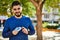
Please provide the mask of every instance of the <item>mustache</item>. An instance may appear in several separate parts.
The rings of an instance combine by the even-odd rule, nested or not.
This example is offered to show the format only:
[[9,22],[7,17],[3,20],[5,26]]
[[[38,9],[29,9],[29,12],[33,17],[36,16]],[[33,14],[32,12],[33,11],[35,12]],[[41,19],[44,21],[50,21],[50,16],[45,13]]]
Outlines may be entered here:
[[19,12],[14,12],[17,13],[21,13]]

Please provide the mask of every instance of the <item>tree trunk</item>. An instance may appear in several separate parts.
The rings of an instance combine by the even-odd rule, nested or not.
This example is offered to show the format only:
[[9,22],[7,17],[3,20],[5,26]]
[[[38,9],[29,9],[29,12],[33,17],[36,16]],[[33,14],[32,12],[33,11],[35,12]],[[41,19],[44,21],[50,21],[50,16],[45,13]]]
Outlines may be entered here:
[[37,28],[36,26],[37,32],[37,40],[43,40],[42,35],[42,9],[43,5],[45,2],[45,0],[41,1],[43,0],[35,0],[37,1],[33,0],[30,0],[34,5],[36,7],[36,11],[37,21]]
[[37,28],[36,26],[37,30],[37,40],[43,40],[42,37],[42,8],[41,7],[37,7],[36,10],[37,22]]

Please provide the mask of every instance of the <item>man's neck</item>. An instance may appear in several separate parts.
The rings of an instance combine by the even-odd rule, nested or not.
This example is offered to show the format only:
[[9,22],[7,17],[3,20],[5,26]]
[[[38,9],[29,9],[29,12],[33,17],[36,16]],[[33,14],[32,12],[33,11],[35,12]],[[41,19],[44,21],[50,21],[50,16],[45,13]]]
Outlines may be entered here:
[[20,17],[15,16],[15,18],[19,19],[22,18],[22,14]]

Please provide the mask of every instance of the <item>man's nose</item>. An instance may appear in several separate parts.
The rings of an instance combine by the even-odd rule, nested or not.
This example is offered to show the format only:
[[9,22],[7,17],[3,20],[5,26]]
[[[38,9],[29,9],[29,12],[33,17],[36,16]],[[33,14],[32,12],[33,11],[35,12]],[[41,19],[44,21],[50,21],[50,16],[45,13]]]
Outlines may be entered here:
[[16,10],[16,12],[19,12],[19,10]]

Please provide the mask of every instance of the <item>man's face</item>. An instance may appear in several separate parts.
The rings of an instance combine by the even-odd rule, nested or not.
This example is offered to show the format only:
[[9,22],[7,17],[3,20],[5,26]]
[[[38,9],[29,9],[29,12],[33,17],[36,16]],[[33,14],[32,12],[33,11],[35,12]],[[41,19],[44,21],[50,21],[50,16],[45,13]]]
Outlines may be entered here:
[[21,16],[22,8],[20,5],[16,5],[12,7],[12,14],[13,12],[15,16],[20,17]]

